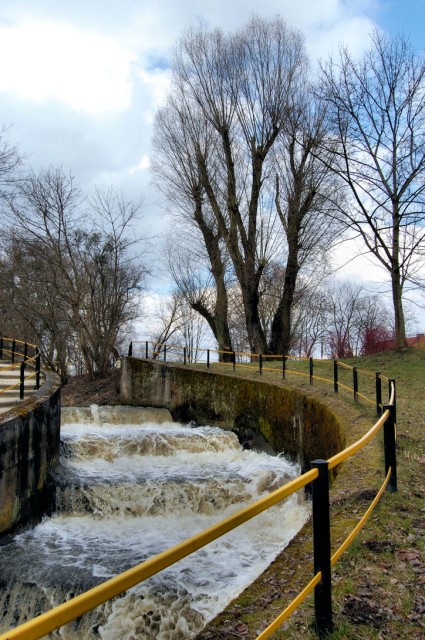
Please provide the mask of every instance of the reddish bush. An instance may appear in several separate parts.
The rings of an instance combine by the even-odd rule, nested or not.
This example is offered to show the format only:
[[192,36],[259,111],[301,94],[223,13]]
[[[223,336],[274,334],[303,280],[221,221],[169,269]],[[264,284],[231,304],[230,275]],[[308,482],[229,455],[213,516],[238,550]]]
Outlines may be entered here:
[[390,349],[395,347],[395,343],[392,332],[382,325],[376,325],[378,326],[368,327],[364,330],[362,342],[362,349],[361,351],[362,355],[370,355]]

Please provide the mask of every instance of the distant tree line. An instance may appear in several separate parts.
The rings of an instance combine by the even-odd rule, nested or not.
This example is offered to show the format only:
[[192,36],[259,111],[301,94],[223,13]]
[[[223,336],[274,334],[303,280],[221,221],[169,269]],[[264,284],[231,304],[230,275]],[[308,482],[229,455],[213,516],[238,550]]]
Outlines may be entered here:
[[[362,355],[369,355],[394,347],[394,329],[391,314],[379,295],[368,293],[363,287],[350,281],[337,281],[330,278],[313,288],[304,291],[294,302],[291,349],[286,354],[302,357],[344,358]],[[182,294],[176,291],[172,295],[161,301],[152,320],[153,331],[151,337],[153,345],[152,351],[159,357],[162,353],[165,344],[185,346],[187,350],[186,357],[196,361],[206,348],[212,348],[211,337],[206,321],[194,311]],[[238,358],[251,353],[248,337],[241,312],[242,302],[239,290],[231,289],[229,293],[229,327],[233,346]],[[262,306],[261,315],[265,320],[269,314],[266,308]],[[275,304],[271,303],[272,311]]]

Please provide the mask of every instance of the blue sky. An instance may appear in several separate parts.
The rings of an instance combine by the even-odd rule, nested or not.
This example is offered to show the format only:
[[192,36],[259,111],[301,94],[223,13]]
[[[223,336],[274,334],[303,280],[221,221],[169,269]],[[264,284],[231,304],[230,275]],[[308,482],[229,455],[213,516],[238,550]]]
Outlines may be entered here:
[[389,32],[401,32],[409,36],[416,49],[421,52],[425,47],[425,0],[384,0],[376,3],[377,7],[373,14],[379,26]]
[[[152,127],[154,115],[166,92],[169,79],[167,65],[173,45],[187,26],[202,21],[208,26],[232,30],[238,28],[254,13],[270,17],[280,14],[290,26],[298,28],[305,34],[307,50],[312,59],[325,58],[343,43],[355,54],[360,54],[373,28],[378,27],[393,32],[400,30],[410,35],[418,51],[424,48],[425,0],[261,0],[217,0],[203,4],[196,0],[158,0],[154,3],[143,0],[75,0],[68,2],[53,0],[2,0],[0,7],[0,124],[9,127],[8,137],[27,157],[27,162],[35,171],[50,165],[63,167],[65,171],[71,171],[84,190],[114,186],[129,199],[144,197],[145,227],[151,232],[164,230],[168,224],[151,184],[150,164]],[[379,275],[369,264],[367,276],[379,279]]]

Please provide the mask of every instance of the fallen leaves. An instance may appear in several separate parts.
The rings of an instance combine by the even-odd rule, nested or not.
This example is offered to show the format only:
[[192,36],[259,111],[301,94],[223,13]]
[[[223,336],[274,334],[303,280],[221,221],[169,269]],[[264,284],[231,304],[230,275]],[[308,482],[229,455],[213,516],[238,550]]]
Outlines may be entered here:
[[394,615],[391,609],[383,606],[370,598],[370,593],[358,596],[349,595],[345,596],[344,601],[343,614],[355,624],[367,624],[376,628],[380,628],[385,621],[393,619]]

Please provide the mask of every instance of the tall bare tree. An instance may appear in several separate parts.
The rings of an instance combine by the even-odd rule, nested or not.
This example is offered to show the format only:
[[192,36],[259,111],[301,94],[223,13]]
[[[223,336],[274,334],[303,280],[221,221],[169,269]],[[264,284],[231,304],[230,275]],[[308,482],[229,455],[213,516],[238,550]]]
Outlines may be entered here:
[[[243,314],[250,347],[253,352],[267,353],[272,345],[274,349],[286,351],[290,345],[290,312],[285,311],[292,305],[294,287],[300,266],[301,235],[305,238],[305,216],[312,211],[311,220],[318,215],[320,179],[312,180],[312,147],[317,146],[316,138],[321,132],[323,119],[309,114],[310,133],[302,126],[301,112],[306,112],[307,99],[298,99],[306,89],[306,59],[301,35],[287,28],[281,18],[270,21],[254,18],[236,34],[225,35],[220,30],[191,29],[180,41],[175,51],[172,86],[167,106],[159,112],[156,124],[155,145],[157,152],[155,167],[159,181],[175,211],[198,227],[206,247],[217,290],[217,301],[223,321],[228,313],[228,301],[226,297],[227,257],[231,260],[231,282],[236,278],[242,299]],[[286,232],[296,253],[291,259],[284,291],[276,303],[274,323],[269,333],[263,324],[260,309],[262,282],[269,263],[285,260]],[[288,165],[297,184],[290,193],[280,175],[276,180],[276,164],[282,161],[273,150],[279,146],[280,153],[289,154]],[[296,106],[296,115],[290,112]]]
[[323,94],[331,117],[334,134],[332,145],[339,144],[339,164],[333,167],[352,193],[351,205],[340,210],[340,219],[362,239],[367,249],[387,271],[390,279],[395,322],[396,347],[401,348],[406,344],[405,320],[403,306],[403,291],[407,282],[419,283],[420,271],[424,264],[425,232],[425,63],[423,56],[417,56],[406,38],[399,36],[389,37],[375,30],[372,36],[370,48],[360,61],[353,58],[346,49],[341,49],[338,60],[330,60],[323,68]]
[[[189,108],[184,95],[169,96],[167,105],[158,112],[156,120],[156,133],[154,139],[156,154],[153,164],[157,182],[172,207],[172,212],[179,225],[184,228],[185,247],[178,243],[174,230],[167,248],[168,267],[180,292],[191,306],[208,322],[220,349],[223,353],[232,351],[232,346],[228,321],[228,300],[226,284],[226,261],[222,236],[205,195],[205,191],[200,178],[200,173],[197,157],[200,152],[206,157],[213,153],[214,142],[209,127],[199,118],[199,110],[195,107]],[[206,284],[202,284],[197,274],[203,271],[205,253],[209,264]],[[215,292],[213,296],[204,294],[210,291],[210,279],[212,279]],[[226,355],[220,355],[221,359],[226,359]],[[205,276],[200,277],[205,283]]]

